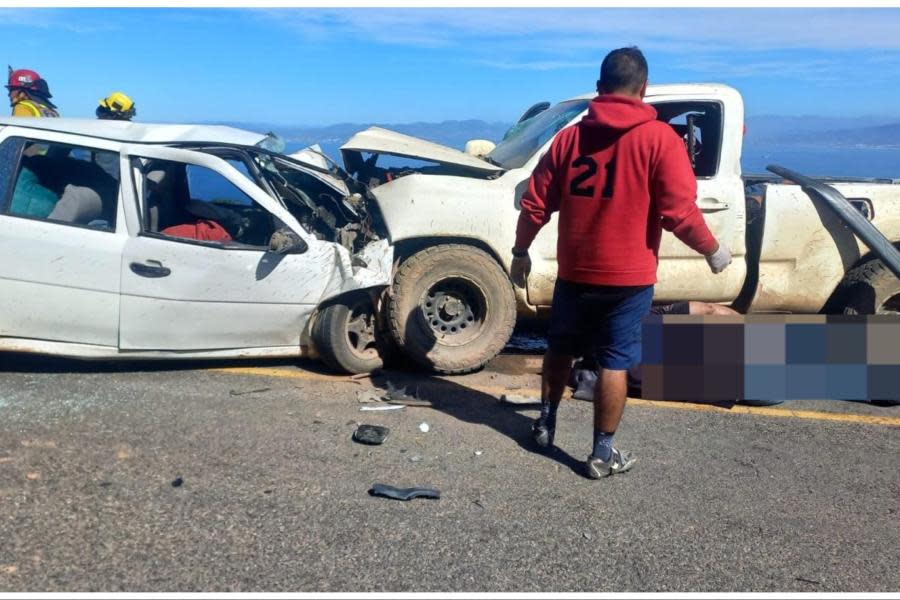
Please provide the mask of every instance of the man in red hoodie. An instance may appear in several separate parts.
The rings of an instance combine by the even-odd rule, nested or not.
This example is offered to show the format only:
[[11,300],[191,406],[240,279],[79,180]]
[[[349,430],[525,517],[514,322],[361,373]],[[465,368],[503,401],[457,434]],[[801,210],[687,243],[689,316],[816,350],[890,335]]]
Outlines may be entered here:
[[535,441],[543,450],[553,447],[557,409],[569,377],[573,358],[593,350],[600,367],[599,382],[594,391],[594,448],[586,463],[587,476],[596,478],[628,471],[635,459],[611,446],[626,403],[628,368],[640,362],[642,318],[649,313],[656,276],[660,240],[663,227],[706,258],[714,274],[720,272],[732,261],[728,249],[714,238],[696,205],[696,180],[682,140],[668,124],[657,120],[656,109],[643,102],[648,80],[647,62],[638,48],[632,47],[612,51],[602,63],[597,96],[591,103],[586,117],[558,134],[536,168],[522,201],[513,256],[512,279],[523,288],[530,265],[527,249],[553,212],[559,211],[558,272],[542,378],[542,410],[532,429]]

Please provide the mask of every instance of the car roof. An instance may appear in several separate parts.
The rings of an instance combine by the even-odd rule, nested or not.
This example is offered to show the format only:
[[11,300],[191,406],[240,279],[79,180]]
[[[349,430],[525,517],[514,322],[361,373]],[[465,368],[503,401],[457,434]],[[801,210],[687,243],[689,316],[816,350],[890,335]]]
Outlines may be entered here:
[[[724,84],[716,83],[693,83],[689,84],[670,84],[648,85],[647,91],[645,97],[649,99],[655,96],[672,95],[692,95],[715,94],[720,93],[724,90],[732,90],[733,88]],[[567,99],[567,101],[589,99],[596,97],[597,93],[592,91],[592,93],[584,94]]]
[[86,136],[122,142],[154,144],[205,143],[252,146],[265,139],[266,135],[227,126],[187,124],[158,124],[96,119],[0,117],[0,126],[10,126]]

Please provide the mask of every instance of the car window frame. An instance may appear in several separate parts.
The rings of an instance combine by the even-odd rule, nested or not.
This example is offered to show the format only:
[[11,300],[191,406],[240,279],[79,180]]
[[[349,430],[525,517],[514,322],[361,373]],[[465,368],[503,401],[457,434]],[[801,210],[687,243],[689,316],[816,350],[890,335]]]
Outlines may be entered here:
[[97,228],[90,225],[28,215],[15,214],[10,212],[12,201],[21,171],[25,148],[28,143],[39,143],[49,145],[56,145],[82,149],[92,152],[99,151],[117,154],[121,161],[121,155],[118,151],[106,148],[86,145],[83,141],[64,141],[39,137],[26,136],[14,131],[9,135],[2,137],[0,143],[13,139],[22,140],[22,144],[17,153],[15,169],[5,198],[0,206],[0,217],[4,217],[71,227],[84,230],[115,235],[119,233],[120,223],[125,219],[119,219],[122,200],[121,163],[120,167],[120,180],[116,182],[117,186],[116,197],[116,206],[113,212],[114,221],[109,228]]
[[[686,105],[693,104],[704,104],[717,105],[719,112],[719,125],[717,133],[718,137],[717,152],[715,165],[715,169],[712,175],[697,176],[695,172],[695,179],[698,181],[709,181],[718,178],[720,174],[725,141],[725,106],[723,101],[719,99],[709,98],[691,99],[681,99],[663,100],[656,102],[646,102],[654,107],[665,104],[682,104]],[[670,121],[659,121],[671,126]],[[679,113],[679,116],[685,113]]]
[[[145,237],[169,242],[222,250],[249,251],[265,253],[270,251],[268,246],[256,246],[234,241],[226,242],[185,238],[149,231],[146,219],[147,215],[142,208],[146,203],[146,178],[143,168],[134,166],[136,161],[146,160],[175,162],[188,166],[207,168],[225,179],[243,193],[259,208],[265,211],[274,219],[280,220],[278,216],[273,213],[240,187],[225,174],[210,166],[188,161],[166,158],[160,158],[149,156],[142,156],[138,153],[128,155],[139,229],[137,233],[138,237]],[[256,186],[256,182],[238,171],[237,172]],[[139,177],[135,177],[135,172],[139,173]],[[226,160],[221,157],[215,156],[221,160]]]

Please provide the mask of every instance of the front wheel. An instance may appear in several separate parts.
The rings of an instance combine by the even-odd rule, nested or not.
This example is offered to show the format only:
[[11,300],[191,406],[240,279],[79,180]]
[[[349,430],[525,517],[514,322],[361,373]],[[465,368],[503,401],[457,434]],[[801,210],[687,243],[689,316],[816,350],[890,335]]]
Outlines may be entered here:
[[326,365],[335,371],[354,374],[367,373],[383,366],[376,334],[377,330],[377,321],[372,300],[368,294],[360,292],[339,297],[322,308],[316,318],[312,331],[313,342]]
[[475,247],[453,244],[447,244],[427,248],[406,259],[396,273],[389,305],[391,335],[404,354],[423,367],[448,374],[469,372],[479,368],[501,351],[511,336],[516,318],[515,295],[507,274],[489,254]]

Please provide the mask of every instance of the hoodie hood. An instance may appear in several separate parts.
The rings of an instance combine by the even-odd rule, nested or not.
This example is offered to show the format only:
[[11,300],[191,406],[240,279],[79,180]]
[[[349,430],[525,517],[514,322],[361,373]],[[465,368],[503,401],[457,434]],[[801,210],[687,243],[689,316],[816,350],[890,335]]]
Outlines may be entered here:
[[639,99],[620,95],[605,94],[596,97],[590,103],[587,115],[582,119],[582,124],[592,127],[600,127],[620,131],[626,131],[636,126],[657,119],[657,110]]

